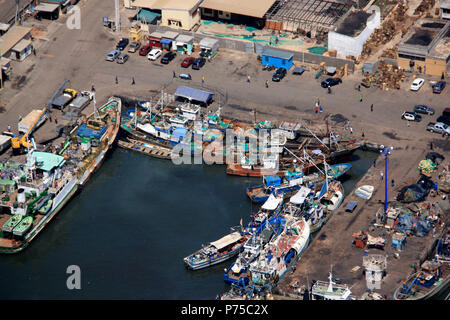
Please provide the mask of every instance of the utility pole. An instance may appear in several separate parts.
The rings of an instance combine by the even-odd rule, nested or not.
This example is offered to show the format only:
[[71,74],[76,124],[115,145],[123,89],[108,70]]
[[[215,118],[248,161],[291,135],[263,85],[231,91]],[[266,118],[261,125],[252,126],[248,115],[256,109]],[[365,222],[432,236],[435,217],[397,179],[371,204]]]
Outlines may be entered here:
[[385,196],[384,213],[387,214],[388,206],[388,156],[391,155],[391,151],[393,150],[393,147],[385,147],[382,145],[379,152],[385,155],[385,172],[384,176],[385,184]]
[[119,4],[119,0],[115,0],[115,21],[116,33],[120,33],[120,19]]
[[19,0],[16,0],[16,6],[15,21],[15,25],[19,24],[18,23],[18,19],[19,7]]

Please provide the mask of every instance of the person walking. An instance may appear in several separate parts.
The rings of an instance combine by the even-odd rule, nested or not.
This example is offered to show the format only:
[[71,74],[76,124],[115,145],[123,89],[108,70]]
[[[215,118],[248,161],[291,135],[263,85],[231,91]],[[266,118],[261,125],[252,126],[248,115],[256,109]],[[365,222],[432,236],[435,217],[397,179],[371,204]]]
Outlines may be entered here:
[[8,127],[8,132],[11,132],[11,126],[9,124],[8,126],[7,129]]
[[362,86],[358,85],[357,90],[360,91],[361,91],[361,87]]
[[350,134],[353,134],[353,129],[354,128],[350,127]]
[[327,88],[328,88],[328,94],[331,94],[331,88],[329,84]]
[[132,83],[130,84],[135,85],[135,80],[133,76],[132,79]]
[[205,81],[205,77],[203,75],[202,77],[202,88],[203,86]]
[[373,167],[376,168],[376,158],[373,162]]
[[268,80],[266,80],[265,83],[266,88],[270,87],[269,86]]
[[95,88],[93,84],[92,83],[91,92],[95,93]]
[[433,144],[430,140],[430,150],[433,150]]
[[364,101],[363,100],[363,96],[364,95],[360,94],[360,102]]
[[55,124],[57,124],[57,119],[58,121],[56,114],[54,117]]
[[373,112],[373,104],[371,104],[370,109],[371,112]]
[[118,83],[118,77],[116,74],[115,80],[116,86]]
[[176,78],[176,73],[177,72],[173,71],[173,78]]
[[392,179],[391,182],[391,186],[394,187],[394,179]]
[[248,75],[247,78],[247,82],[250,83],[250,75]]
[[319,112],[322,113],[323,111],[323,107],[321,106],[319,106]]
[[384,180],[383,179],[383,171],[380,171],[380,181]]

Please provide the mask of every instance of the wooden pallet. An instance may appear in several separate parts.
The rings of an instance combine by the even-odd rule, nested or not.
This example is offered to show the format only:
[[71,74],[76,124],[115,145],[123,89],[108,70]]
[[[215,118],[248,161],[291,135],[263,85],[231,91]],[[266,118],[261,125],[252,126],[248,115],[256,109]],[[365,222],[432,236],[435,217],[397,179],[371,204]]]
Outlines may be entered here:
[[132,139],[125,140],[118,140],[118,146],[123,148],[141,153],[157,158],[164,159],[171,159],[172,150],[158,145],[140,141]]

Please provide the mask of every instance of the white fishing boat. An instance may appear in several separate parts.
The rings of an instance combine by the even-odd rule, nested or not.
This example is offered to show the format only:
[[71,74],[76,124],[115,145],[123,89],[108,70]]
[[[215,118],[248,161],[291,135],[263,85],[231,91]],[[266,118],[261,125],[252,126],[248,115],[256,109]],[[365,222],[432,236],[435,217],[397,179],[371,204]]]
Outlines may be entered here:
[[351,294],[350,288],[346,285],[339,285],[333,282],[333,277],[330,271],[329,278],[329,282],[323,281],[319,281],[315,282],[312,288],[311,293],[313,300],[350,300]]
[[183,104],[179,106],[179,107],[182,113],[182,116],[187,119],[190,120],[194,120],[198,119],[200,112],[200,106],[192,104]]
[[363,199],[368,200],[372,197],[374,190],[374,186],[368,185],[364,185],[356,189],[355,194],[357,196]]

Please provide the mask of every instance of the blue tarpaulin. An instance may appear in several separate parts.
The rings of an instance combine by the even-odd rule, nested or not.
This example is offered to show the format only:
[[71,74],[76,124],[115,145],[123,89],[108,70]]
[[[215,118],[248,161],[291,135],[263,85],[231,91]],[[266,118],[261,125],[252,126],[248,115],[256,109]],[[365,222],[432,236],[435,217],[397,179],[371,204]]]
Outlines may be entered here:
[[271,175],[273,176],[268,176],[264,177],[264,183],[266,187],[273,186],[279,186],[281,183],[281,178],[277,175]]
[[209,103],[212,99],[214,95],[213,93],[208,92],[183,86],[179,86],[176,91],[174,95],[189,99],[206,103]]
[[107,130],[107,127],[105,126],[103,127],[99,130],[93,130],[89,128],[87,128],[86,123],[83,123],[77,131],[77,135],[81,137],[90,138],[99,139],[104,135]]
[[160,42],[162,44],[171,44],[172,42],[172,40],[170,39],[162,38]]

